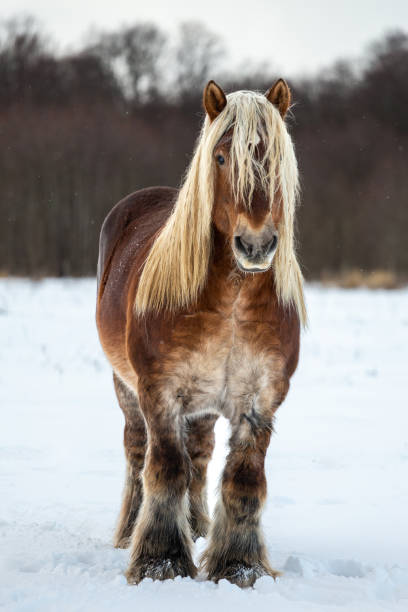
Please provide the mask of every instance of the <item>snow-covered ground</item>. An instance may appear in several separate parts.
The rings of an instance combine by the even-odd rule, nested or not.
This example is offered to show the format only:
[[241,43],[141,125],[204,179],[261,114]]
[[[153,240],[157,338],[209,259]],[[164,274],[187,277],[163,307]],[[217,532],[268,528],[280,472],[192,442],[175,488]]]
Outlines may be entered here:
[[[272,564],[285,572],[276,583],[268,577],[258,581],[255,588],[243,591],[223,580],[218,586],[204,580],[178,579],[161,583],[146,581],[136,587],[127,585],[123,575],[129,552],[112,549],[111,540],[119,505],[124,472],[122,441],[123,418],[114,396],[109,368],[99,346],[94,323],[95,281],[77,280],[33,282],[4,279],[0,281],[0,394],[1,416],[0,439],[0,608],[23,611],[174,611],[263,610],[283,612],[408,610],[408,367],[408,289],[390,292],[350,291],[309,287],[307,293],[310,318],[309,331],[304,334],[300,364],[288,398],[277,414],[276,429],[267,458],[269,495],[263,523]],[[222,464],[227,426],[224,420],[217,424],[218,445],[211,467],[211,501]],[[204,540],[197,542],[197,550],[203,549]]]

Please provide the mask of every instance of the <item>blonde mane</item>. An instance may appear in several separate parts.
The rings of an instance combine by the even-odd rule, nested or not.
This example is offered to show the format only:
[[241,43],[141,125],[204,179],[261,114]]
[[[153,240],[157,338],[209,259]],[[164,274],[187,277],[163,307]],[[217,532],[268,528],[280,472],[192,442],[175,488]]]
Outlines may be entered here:
[[[228,95],[225,108],[212,123],[206,116],[193,157],[171,214],[166,223],[154,242],[143,268],[135,301],[135,310],[138,315],[151,311],[166,309],[173,312],[194,302],[205,285],[211,251],[211,226],[215,170],[214,149],[224,133],[233,128],[230,153],[231,181],[237,199],[250,203],[255,184],[259,183],[268,195],[271,206],[276,198],[276,190],[280,190],[283,212],[278,229],[279,241],[273,263],[276,291],[281,304],[295,307],[302,324],[306,325],[306,311],[303,293],[303,279],[296,257],[294,238],[294,220],[298,191],[298,173],[293,144],[278,110],[262,94],[246,91],[238,91]],[[264,159],[256,161],[255,150],[260,137],[265,147]]]

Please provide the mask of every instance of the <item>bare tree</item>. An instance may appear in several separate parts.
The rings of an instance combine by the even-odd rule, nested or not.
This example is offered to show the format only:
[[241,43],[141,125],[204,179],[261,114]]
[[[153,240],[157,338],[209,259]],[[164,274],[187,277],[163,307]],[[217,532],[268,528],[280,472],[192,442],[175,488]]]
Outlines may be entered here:
[[57,65],[51,51],[49,42],[41,31],[37,22],[31,16],[0,22],[0,106],[17,102],[36,102],[41,100],[44,96],[41,85],[55,76],[57,69]]
[[220,68],[221,63],[225,56],[225,49],[219,37],[200,23],[192,21],[181,24],[179,30],[179,34],[175,52],[174,79],[177,85],[177,91],[179,96],[183,98],[194,96],[195,97],[200,96],[205,83],[216,75]]
[[408,133],[408,116],[407,112],[408,102],[408,35],[400,30],[388,34],[382,39],[371,46],[368,63],[358,92],[360,101],[365,100],[368,110],[379,122],[390,125],[398,132]]
[[91,48],[93,52],[98,54],[112,69],[116,69],[118,74],[122,76],[122,82],[124,90],[130,100],[134,103],[145,102],[158,95],[160,77],[158,67],[159,59],[166,45],[166,36],[153,24],[145,23],[122,29],[118,32],[101,34]]

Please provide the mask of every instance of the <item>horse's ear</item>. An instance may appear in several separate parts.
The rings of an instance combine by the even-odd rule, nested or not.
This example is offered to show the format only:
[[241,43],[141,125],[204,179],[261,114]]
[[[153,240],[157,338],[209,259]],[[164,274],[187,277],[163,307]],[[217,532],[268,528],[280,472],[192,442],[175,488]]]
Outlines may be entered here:
[[213,121],[221,112],[225,108],[227,101],[225,94],[221,88],[213,81],[209,81],[204,90],[203,97],[203,104],[206,111],[211,121]]
[[277,107],[279,111],[282,118],[284,118],[290,105],[291,101],[291,93],[289,87],[284,79],[280,78],[276,82],[265,94],[266,98],[275,106]]

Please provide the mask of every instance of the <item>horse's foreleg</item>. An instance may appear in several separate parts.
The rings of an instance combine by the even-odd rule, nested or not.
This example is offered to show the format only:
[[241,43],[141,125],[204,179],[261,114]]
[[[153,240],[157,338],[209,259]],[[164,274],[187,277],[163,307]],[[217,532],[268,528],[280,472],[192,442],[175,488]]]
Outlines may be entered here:
[[207,494],[206,480],[208,464],[211,458],[215,443],[214,426],[218,417],[215,415],[207,415],[202,417],[194,418],[188,420],[186,425],[186,444],[192,465],[192,475],[189,487],[190,513],[190,522],[192,531],[193,539],[206,536],[209,528],[210,522],[208,515]]
[[184,436],[181,430],[179,418],[174,413],[164,417],[165,410],[151,410],[151,407],[141,405],[146,417],[148,432],[148,446],[143,473],[144,497],[132,538],[130,564],[127,573],[129,583],[137,583],[146,577],[162,580],[179,576],[195,576],[196,569],[191,556],[192,545],[190,526],[188,520],[188,498],[187,491],[189,482],[191,465],[184,443]]
[[124,413],[126,421],[124,433],[124,442],[126,458],[126,478],[123,492],[122,505],[115,532],[114,545],[119,548],[125,548],[129,545],[131,536],[143,497],[143,489],[141,475],[143,469],[146,444],[146,429],[144,419],[139,407],[137,396],[114,374],[114,382],[116,394],[120,405]]
[[232,435],[230,441],[230,450],[222,477],[221,497],[217,504],[214,520],[211,528],[209,545],[202,558],[202,562],[208,573],[209,578],[217,582],[223,577],[242,587],[252,586],[259,576],[268,575],[275,577],[278,573],[270,567],[260,528],[261,511],[266,497],[266,481],[264,469],[264,460],[272,429],[271,418],[267,419],[262,418],[253,411],[241,414],[236,424],[232,423]]

